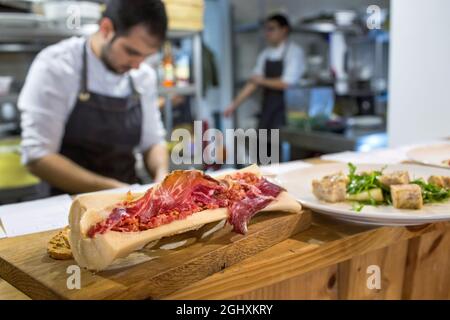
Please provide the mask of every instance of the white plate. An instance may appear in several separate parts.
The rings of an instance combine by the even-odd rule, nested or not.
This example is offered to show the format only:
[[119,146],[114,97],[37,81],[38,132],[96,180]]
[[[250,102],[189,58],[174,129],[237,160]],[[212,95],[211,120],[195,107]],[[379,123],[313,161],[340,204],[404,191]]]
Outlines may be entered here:
[[447,166],[442,163],[445,160],[450,160],[450,143],[445,143],[443,144],[438,144],[430,146],[419,147],[412,149],[407,152],[407,156],[412,160],[423,164],[435,166],[450,169],[450,166]]
[[[353,211],[350,203],[345,202],[332,204],[318,200],[312,192],[312,180],[321,178],[326,175],[341,171],[347,174],[348,170],[347,164],[342,163],[338,164],[330,164],[316,165],[309,168],[292,171],[288,173],[277,176],[277,181],[291,194],[306,207],[341,220],[356,223],[379,225],[392,225],[396,226],[417,225],[434,222],[450,220],[450,200],[443,203],[427,204],[420,210],[405,210],[397,209],[391,206],[366,206],[359,212]],[[393,171],[402,170],[408,171],[411,179],[422,178],[426,179],[431,175],[440,175],[449,176],[449,170],[416,165],[402,164],[396,164],[394,165],[387,165],[384,172],[388,173]],[[379,164],[357,164],[358,171],[379,170],[386,165]]]

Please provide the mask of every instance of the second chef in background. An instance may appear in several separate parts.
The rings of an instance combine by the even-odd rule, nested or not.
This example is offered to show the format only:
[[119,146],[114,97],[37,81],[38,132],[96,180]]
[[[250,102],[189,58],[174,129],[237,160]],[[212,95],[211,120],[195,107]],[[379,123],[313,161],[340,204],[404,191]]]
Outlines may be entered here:
[[155,180],[161,180],[168,172],[168,157],[164,139],[165,134],[157,104],[157,81],[155,71],[143,62],[146,57],[157,52],[165,38],[167,27],[167,17],[163,3],[159,0],[140,0],[134,1],[110,0],[99,23],[99,30],[89,38],[70,38],[47,48],[40,53],[31,67],[19,99],[19,107],[22,113],[22,146],[23,160],[33,173],[52,185],[54,193],[64,192],[79,193],[119,187],[138,182],[135,167],[134,150],[143,152],[146,167]]
[[264,33],[267,46],[258,56],[252,75],[247,83],[227,109],[224,111],[225,116],[229,116],[249,97],[260,87],[263,89],[262,109],[259,118],[258,129],[277,129],[286,124],[286,109],[284,95],[284,91],[290,87],[299,83],[299,81],[305,69],[304,55],[302,50],[299,46],[289,39],[291,28],[288,19],[284,15],[278,14],[267,17],[264,26]]

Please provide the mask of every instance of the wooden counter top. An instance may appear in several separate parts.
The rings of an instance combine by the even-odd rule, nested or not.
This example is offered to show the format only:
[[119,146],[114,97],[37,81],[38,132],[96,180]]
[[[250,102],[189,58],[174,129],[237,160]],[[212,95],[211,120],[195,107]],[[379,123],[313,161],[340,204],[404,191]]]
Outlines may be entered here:
[[[166,299],[355,299],[450,299],[450,222],[444,222],[411,227],[372,227],[356,225],[338,221],[318,214],[313,214],[313,223],[310,228],[247,259],[164,297]],[[368,266],[379,266],[381,273],[381,289],[368,289]],[[0,280],[0,299],[11,298],[27,298],[27,297]],[[312,163],[323,163],[313,159]]]
[[[167,299],[228,299],[232,298],[253,299],[303,299],[307,298],[330,299],[341,298],[370,299],[379,298],[389,299],[412,298],[450,298],[450,222],[430,224],[416,227],[364,227],[336,221],[320,215],[315,215],[311,228],[254,256],[168,296]],[[366,270],[369,265],[377,265],[381,268],[382,290],[367,290],[366,281],[368,276]],[[421,285],[429,288],[430,296],[422,295]],[[437,261],[442,261],[444,265],[438,265]],[[404,292],[404,286],[408,291]]]
[[0,279],[0,300],[29,300],[30,298],[20,291],[15,288],[7,282],[2,279]]

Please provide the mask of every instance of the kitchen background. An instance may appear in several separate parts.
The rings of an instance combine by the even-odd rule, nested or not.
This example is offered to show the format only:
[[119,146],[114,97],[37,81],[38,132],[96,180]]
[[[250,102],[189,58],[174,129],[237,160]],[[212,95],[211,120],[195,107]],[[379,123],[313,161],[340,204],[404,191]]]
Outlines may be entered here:
[[[158,56],[150,57],[147,62],[157,69],[160,80],[160,94],[161,110],[169,138],[173,128],[182,127],[193,131],[192,120],[203,120],[203,128],[255,128],[259,103],[258,95],[248,101],[232,119],[226,118],[221,114],[250,74],[258,54],[264,47],[262,21],[268,14],[280,12],[289,16],[293,29],[291,38],[304,49],[306,70],[300,82],[285,93],[289,109],[288,125],[279,131],[283,144],[282,160],[287,161],[347,150],[366,151],[407,142],[412,140],[450,136],[450,113],[448,84],[450,80],[450,45],[448,39],[450,2],[443,0],[424,1],[350,0],[166,0],[170,23],[169,40]],[[0,0],[0,204],[42,197],[47,192],[46,186],[28,172],[20,163],[20,139],[19,114],[16,107],[17,98],[29,67],[35,56],[46,46],[71,36],[88,35],[96,30],[96,22],[100,16],[102,1],[78,1],[80,20],[67,18],[72,14],[74,1]],[[175,79],[167,79],[167,68],[175,68]],[[224,145],[222,156],[227,157],[229,145]],[[368,28],[374,22],[380,25]]]

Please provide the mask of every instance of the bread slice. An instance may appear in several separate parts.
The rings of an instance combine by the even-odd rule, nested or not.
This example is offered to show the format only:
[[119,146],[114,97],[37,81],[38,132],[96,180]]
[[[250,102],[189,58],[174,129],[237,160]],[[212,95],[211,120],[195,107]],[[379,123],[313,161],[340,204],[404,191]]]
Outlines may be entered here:
[[52,258],[58,260],[65,260],[72,259],[73,257],[71,249],[69,242],[69,233],[70,231],[68,227],[66,227],[58,232],[55,236],[52,237],[48,244],[47,249],[48,255]]
[[[222,208],[206,210],[195,213],[182,220],[177,220],[159,227],[139,232],[123,232],[109,231],[103,234],[97,234],[94,238],[90,238],[86,235],[90,227],[106,218],[115,204],[126,199],[126,194],[90,194],[77,197],[72,204],[69,215],[70,235],[69,239],[74,257],[79,265],[88,269],[98,271],[105,269],[116,259],[126,257],[131,253],[142,248],[149,243],[170,236],[201,228],[203,225],[228,218],[228,208]],[[280,211],[290,213],[300,213],[301,205],[291,196],[284,191],[279,194],[277,198],[261,211]],[[261,177],[260,169],[254,165],[239,171],[246,172],[252,172]],[[140,197],[144,194],[132,194],[133,200]]]

